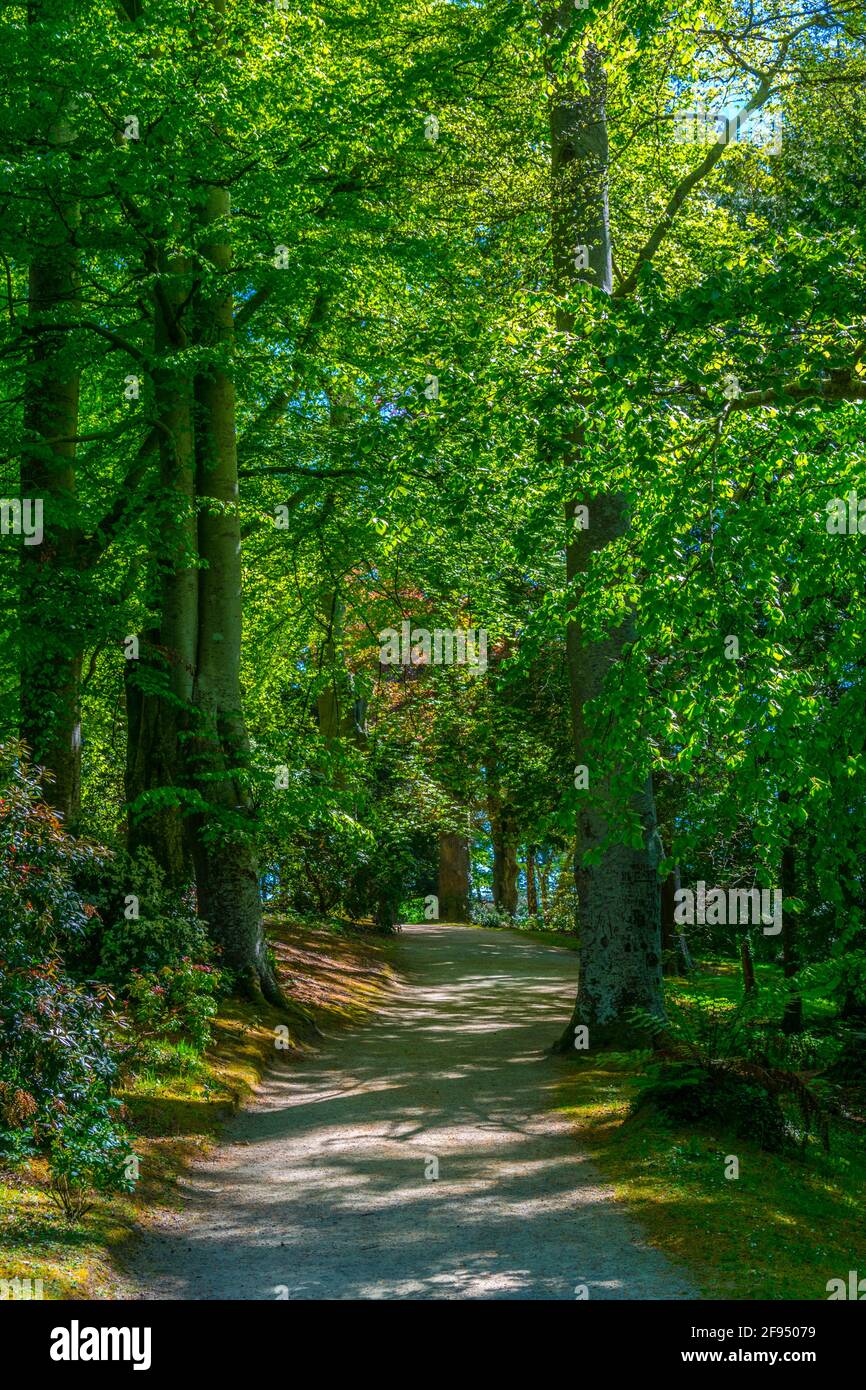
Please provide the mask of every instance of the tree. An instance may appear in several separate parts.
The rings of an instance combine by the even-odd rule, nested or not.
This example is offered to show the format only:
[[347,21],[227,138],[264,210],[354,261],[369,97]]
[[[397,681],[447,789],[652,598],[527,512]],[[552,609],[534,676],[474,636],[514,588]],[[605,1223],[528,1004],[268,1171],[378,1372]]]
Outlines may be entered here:
[[[591,799],[586,809],[578,811],[575,871],[581,939],[580,980],[574,1014],[557,1048],[564,1051],[572,1047],[575,1027],[588,1025],[593,1045],[623,1033],[627,1011],[635,1006],[659,1015],[662,1009],[660,922],[657,871],[660,859],[650,778],[631,794],[631,806],[640,831],[631,842],[610,844],[608,823],[601,808],[607,787],[595,785],[597,774],[586,718],[587,706],[601,695],[605,679],[635,635],[633,617],[626,615],[616,629],[595,640],[573,619],[566,630],[575,765],[587,769]],[[559,295],[565,300],[578,279],[605,295],[612,291],[612,273],[608,202],[607,81],[599,50],[590,43],[584,49],[582,75],[564,80],[549,66],[550,98],[551,185],[554,273]],[[569,584],[574,588],[598,550],[616,541],[627,525],[626,499],[621,492],[600,490],[577,497],[567,508],[566,523],[571,533],[567,546]],[[561,41],[571,24],[570,6],[562,5],[550,13],[546,28],[550,42]],[[577,331],[574,315],[564,306],[556,317],[566,353]],[[585,437],[578,427],[572,435],[573,463],[578,474]]]

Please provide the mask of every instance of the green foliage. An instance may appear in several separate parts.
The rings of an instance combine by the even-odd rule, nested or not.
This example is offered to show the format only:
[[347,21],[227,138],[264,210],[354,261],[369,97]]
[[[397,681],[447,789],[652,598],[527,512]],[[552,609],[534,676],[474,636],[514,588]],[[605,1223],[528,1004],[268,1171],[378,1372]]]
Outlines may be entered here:
[[128,1016],[135,1041],[161,1039],[172,1041],[188,1040],[197,1051],[203,1051],[212,1038],[210,1023],[217,1013],[217,1000],[221,987],[221,973],[208,965],[186,959],[175,965],[163,965],[160,969],[146,972],[133,971],[126,990]]
[[480,902],[473,900],[470,907],[471,920],[478,926],[491,928],[514,927],[514,919],[491,902],[484,901]]
[[215,951],[208,938],[204,922],[197,917],[189,894],[181,894],[167,887],[164,873],[149,851],[140,849],[134,857],[118,849],[97,877],[88,883],[88,893],[95,910],[82,951],[69,957],[81,968],[89,968],[96,978],[103,979],[120,988],[124,988],[133,972],[154,972],[165,966],[176,967],[186,958],[204,964],[212,963]]
[[345,899],[354,868],[373,851],[372,833],[354,817],[335,810],[332,814],[318,819],[296,835],[285,850],[280,867],[279,897],[294,909],[304,913],[314,912],[325,918],[333,913]]
[[578,933],[577,916],[577,896],[570,882],[564,890],[554,893],[544,917],[543,928],[555,932],[575,935]]
[[95,978],[109,982],[124,1004],[124,1024],[117,1034],[117,1045],[127,1066],[154,1063],[159,1057],[171,1066],[173,1045],[183,1038],[200,1054],[212,1040],[211,1022],[217,1013],[219,996],[224,992],[225,973],[216,967],[217,955],[203,921],[197,917],[189,897],[167,887],[164,874],[149,851],[140,849],[134,857],[119,849],[89,884],[94,911],[85,941],[66,953],[79,970],[88,967]]
[[839,1083],[857,1088],[862,1097],[866,1076],[866,1031],[853,1029],[845,1034],[832,1063],[826,1070],[822,1079],[834,1084]]
[[4,948],[11,953],[32,946],[50,953],[62,940],[83,934],[93,911],[76,887],[76,877],[104,860],[104,852],[96,846],[69,836],[43,797],[38,769],[30,764],[25,746],[10,741],[0,746],[0,929],[4,934]]
[[131,1163],[134,1158],[128,1136],[118,1127],[115,1112],[121,1103],[115,1099],[103,1103],[87,1096],[65,1117],[56,1133],[52,1134],[49,1149],[52,1198],[70,1220],[80,1219],[90,1208],[89,1194],[93,1192],[133,1191],[134,1185]]
[[768,1055],[767,1037],[756,1035],[752,1026],[758,1006],[748,998],[737,1006],[715,1001],[703,1006],[692,1001],[670,1001],[666,1021],[638,1008],[631,1012],[632,1023],[652,1036],[669,1060],[660,1062],[656,1081],[641,1092],[636,1105],[653,1104],[675,1121],[704,1120],[718,1123],[723,1128],[732,1126],[737,1135],[753,1134],[767,1151],[777,1151],[794,1137],[794,1129],[781,1108],[784,1099],[795,1103],[802,1129],[800,1137],[804,1146],[811,1132],[816,1134],[826,1150],[830,1145],[830,1110],[827,1103],[796,1072],[775,1066]]
[[811,963],[799,972],[798,984],[805,996],[829,994],[840,1014],[849,1019],[866,1022],[866,950],[859,948],[846,948],[840,944],[829,959]]
[[118,1158],[130,1145],[118,1124],[110,1089],[116,1070],[107,1039],[106,1007],[111,994],[76,983],[64,969],[58,943],[83,930],[92,910],[75,888],[75,874],[98,854],[94,847],[80,845],[67,835],[42,798],[38,780],[21,747],[7,745],[0,749],[0,1029],[4,1042],[0,1054],[0,1154],[13,1159],[44,1149],[65,1191],[124,1185]]
[[717,1068],[701,1069],[690,1063],[675,1063],[660,1067],[657,1081],[643,1088],[634,1104],[635,1114],[646,1106],[653,1106],[677,1125],[700,1123],[718,1126],[722,1131],[731,1131],[739,1138],[748,1138],[769,1152],[781,1152],[789,1136],[785,1118],[777,1097],[762,1086],[735,1073]]
[[[114,845],[127,831],[171,825],[181,851],[243,842],[277,901],[323,917],[344,910],[390,931],[400,902],[435,891],[438,834],[461,834],[487,866],[491,808],[550,867],[594,823],[610,845],[643,843],[633,792],[654,777],[663,861],[689,882],[776,885],[793,857],[785,904],[802,970],[762,1008],[820,991],[851,1024],[866,1017],[864,909],[866,635],[862,608],[862,534],[830,535],[827,502],[866,489],[863,425],[866,276],[862,14],[814,7],[799,20],[775,0],[731,43],[732,9],[594,3],[548,33],[534,6],[335,1],[312,9],[238,0],[198,8],[173,0],[111,6],[45,0],[0,11],[0,88],[4,93],[4,316],[0,325],[1,496],[45,492],[45,545],[29,548],[0,536],[0,736],[32,722],[44,755],[82,749],[82,828]],[[0,832],[0,1000],[14,1041],[4,1082],[10,1146],[46,1122],[53,1086],[73,1102],[89,1067],[105,1092],[95,977],[125,995],[142,1039],[207,1038],[218,983],[200,921],[147,856],[105,855],[66,832],[14,751],[4,764]],[[613,294],[558,273],[551,197],[551,110],[557,89],[580,91],[588,42],[604,57],[611,159],[606,199],[615,254]],[[191,695],[174,579],[213,577],[195,541],[219,519],[241,526],[224,595],[245,594],[243,643],[216,604],[194,658],[236,638],[242,694],[218,713],[227,755],[210,766],[207,717]],[[726,1016],[692,1044],[694,1065],[775,1091],[777,1075],[834,1060],[818,1030],[794,1040]],[[744,143],[708,152],[675,142],[673,115],[696,100],[747,101],[766,70],[785,135],[778,155]],[[403,625],[484,628],[488,669],[379,663],[379,632]],[[587,653],[603,653],[604,680],[584,710],[590,786],[574,788],[567,631]],[[209,497],[213,444],[201,427],[201,393],[223,377],[232,384],[228,455],[240,463],[222,498]],[[585,497],[593,540],[596,502],[621,495],[629,521],[575,569],[565,508]],[[217,267],[201,223],[208,189],[231,190],[231,205],[215,232],[227,254]],[[580,908],[568,882],[546,908],[544,928],[573,933]],[[736,954],[739,931],[718,924],[689,934],[692,950]],[[67,1079],[38,1020],[82,1040]],[[185,407],[193,421],[190,495],[178,481]],[[758,966],[779,963],[780,941],[754,933]],[[203,326],[214,300],[227,310],[218,334]],[[127,661],[127,635],[141,636],[141,660]],[[63,393],[75,419],[54,419]]]

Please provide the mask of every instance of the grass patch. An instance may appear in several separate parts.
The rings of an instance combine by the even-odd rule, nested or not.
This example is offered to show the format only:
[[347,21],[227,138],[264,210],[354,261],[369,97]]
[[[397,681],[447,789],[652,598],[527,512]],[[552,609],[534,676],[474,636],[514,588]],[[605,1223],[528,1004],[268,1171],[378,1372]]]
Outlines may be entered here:
[[576,934],[550,930],[540,930],[521,928],[517,928],[521,935],[539,944],[557,947],[575,952],[579,951],[580,943],[579,938]]
[[[652,1054],[636,1052],[624,1054],[600,1054],[578,1063],[563,1079],[563,1108],[580,1129],[580,1140],[604,1177],[641,1224],[650,1242],[688,1268],[705,1299],[826,1300],[828,1279],[846,1276],[851,1268],[866,1272],[866,1240],[863,1233],[862,1196],[866,1179],[863,1124],[833,1125],[831,1154],[825,1154],[817,1141],[810,1140],[802,1153],[770,1155],[749,1142],[700,1126],[679,1128],[651,1109],[631,1116],[630,1105],[646,1083]],[[741,985],[736,964],[716,963],[687,981],[668,982],[674,991],[693,1000],[738,999]],[[725,1177],[728,1156],[739,1159],[739,1178]],[[814,1018],[827,1017],[823,1000],[814,1004]]]
[[[107,1299],[130,1293],[120,1269],[123,1248],[155,1207],[174,1202],[176,1177],[215,1142],[225,1121],[252,1096],[266,1072],[305,1049],[288,1020],[290,1051],[275,1049],[275,1027],[288,1021],[278,1010],[225,1000],[214,1023],[214,1042],[201,1058],[185,1043],[160,1048],[158,1064],[146,1066],[119,1091],[141,1163],[139,1180],[134,1196],[95,1197],[91,1212],[79,1223],[65,1220],[50,1199],[47,1163],[37,1159],[16,1170],[0,1166],[0,1279],[41,1279],[45,1299]],[[361,1023],[379,1008],[397,978],[389,962],[391,941],[342,926],[309,926],[270,917],[266,923],[284,992],[311,1013],[323,1034]]]
[[577,952],[580,946],[578,933],[545,929],[529,928],[518,922],[498,924],[485,922],[481,923],[472,922],[451,924],[443,922],[435,925],[456,925],[476,928],[480,930],[511,931],[539,944],[557,947]]

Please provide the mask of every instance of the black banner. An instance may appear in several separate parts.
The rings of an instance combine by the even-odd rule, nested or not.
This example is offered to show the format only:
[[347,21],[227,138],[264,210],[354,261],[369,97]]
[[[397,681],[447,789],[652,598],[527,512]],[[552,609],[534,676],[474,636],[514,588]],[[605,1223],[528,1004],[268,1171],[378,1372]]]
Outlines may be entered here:
[[[224,1377],[228,1369],[259,1379],[272,1370],[284,1374],[316,1357],[331,1376],[343,1353],[352,1375],[363,1374],[371,1354],[369,1310],[356,1331],[342,1322],[335,1338],[335,1308],[322,1309],[322,1330],[310,1305],[301,1316],[285,1301],[212,1303],[152,1301],[107,1303],[5,1302],[0,1308],[0,1330],[5,1348],[27,1346],[29,1366],[58,1385],[126,1374],[134,1376],[218,1374]],[[862,1355],[863,1315],[835,1302],[720,1302],[703,1303],[576,1300],[561,1324],[554,1309],[547,1313],[568,1340],[557,1344],[559,1355],[573,1360],[574,1375],[599,1374],[599,1358],[607,1375],[634,1369],[650,1375],[677,1367],[697,1373],[714,1366],[772,1371],[803,1366],[825,1379]],[[378,1328],[374,1362],[394,1368],[405,1355],[398,1340],[401,1327],[415,1327],[422,1338],[408,1366],[422,1349],[425,1379],[441,1364],[442,1374],[455,1374],[454,1343],[437,1339],[447,1328],[441,1319],[455,1314],[428,1309],[419,1315],[403,1311],[389,1317],[386,1345]],[[510,1359],[520,1324],[510,1323],[501,1331],[476,1312],[472,1326],[472,1344],[484,1361],[486,1379],[501,1354]],[[549,1343],[522,1343],[523,1352],[544,1359]],[[537,1302],[527,1318],[526,1332],[537,1337]],[[450,1327],[466,1336],[467,1326],[460,1316]]]

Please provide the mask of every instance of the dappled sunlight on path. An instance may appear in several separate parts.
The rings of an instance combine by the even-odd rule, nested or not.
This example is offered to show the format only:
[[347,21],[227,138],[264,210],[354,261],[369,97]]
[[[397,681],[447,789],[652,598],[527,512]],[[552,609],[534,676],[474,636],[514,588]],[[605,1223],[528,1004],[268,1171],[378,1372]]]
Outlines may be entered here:
[[144,1241],[133,1269],[145,1297],[194,1299],[467,1298],[569,1299],[585,1284],[592,1299],[694,1297],[686,1278],[648,1246],[580,1152],[579,1136],[555,1108],[564,1062],[543,1056],[568,1014],[575,989],[576,955],[527,940],[515,933],[446,926],[405,927],[394,961],[408,982],[374,1024],[325,1042],[319,1051],[289,1064],[270,1079],[254,1107],[234,1119],[215,1158],[196,1167],[182,1184],[186,1200],[182,1214],[168,1214]]

